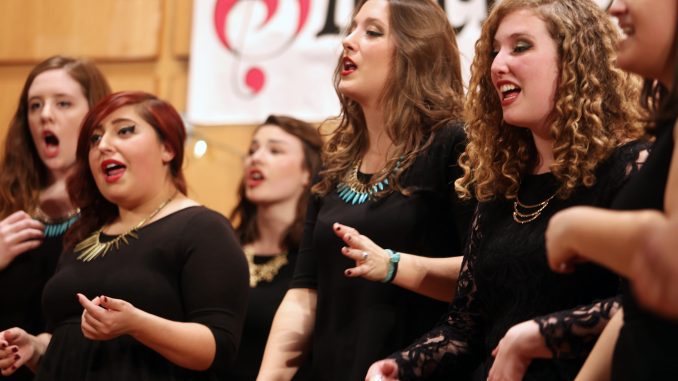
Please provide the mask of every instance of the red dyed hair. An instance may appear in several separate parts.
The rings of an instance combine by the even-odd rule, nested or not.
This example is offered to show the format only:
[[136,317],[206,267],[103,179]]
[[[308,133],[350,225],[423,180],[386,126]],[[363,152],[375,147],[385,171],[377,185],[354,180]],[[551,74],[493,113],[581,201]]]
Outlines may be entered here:
[[169,164],[174,184],[181,193],[186,194],[186,183],[182,169],[186,132],[182,119],[173,106],[151,94],[138,91],[126,91],[112,94],[103,99],[89,111],[84,120],[78,141],[74,174],[69,178],[67,187],[71,200],[81,211],[81,218],[74,224],[65,237],[65,248],[70,248],[85,238],[89,233],[118,217],[118,210],[117,205],[112,203],[105,198],[97,187],[89,166],[90,138],[95,129],[101,126],[102,121],[112,113],[122,107],[133,105],[139,116],[153,127],[161,140],[174,153],[174,157]]

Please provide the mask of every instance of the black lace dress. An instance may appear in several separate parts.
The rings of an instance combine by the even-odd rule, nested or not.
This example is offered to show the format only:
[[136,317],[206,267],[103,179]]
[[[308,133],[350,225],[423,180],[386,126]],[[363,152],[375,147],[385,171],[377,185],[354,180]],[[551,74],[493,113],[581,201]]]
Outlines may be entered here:
[[[609,207],[613,198],[630,173],[634,171],[638,153],[648,145],[643,142],[633,142],[617,149],[611,157],[598,167],[596,184],[589,188],[580,187],[566,200],[553,198],[537,219],[521,225],[512,219],[513,202],[503,199],[479,204],[473,223],[471,235],[467,244],[456,296],[447,315],[430,331],[406,349],[393,355],[398,364],[401,380],[428,379],[461,379],[486,380],[494,359],[490,354],[511,326],[535,318],[555,359],[535,359],[528,368],[524,380],[573,380],[598,335],[609,319],[611,312],[619,307],[618,294],[619,277],[593,264],[580,265],[574,273],[565,275],[551,272],[546,261],[544,233],[549,219],[557,212],[573,205],[587,205]],[[551,173],[526,176],[522,182],[518,198],[525,204],[536,204],[545,200],[556,192],[559,184]]]

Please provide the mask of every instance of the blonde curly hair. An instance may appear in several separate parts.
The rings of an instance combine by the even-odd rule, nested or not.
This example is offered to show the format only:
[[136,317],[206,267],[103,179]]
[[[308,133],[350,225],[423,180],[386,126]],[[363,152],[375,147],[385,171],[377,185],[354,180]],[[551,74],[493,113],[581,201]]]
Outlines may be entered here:
[[455,188],[460,197],[485,201],[501,196],[513,200],[517,195],[522,177],[534,169],[540,160],[530,130],[509,125],[504,122],[499,98],[491,80],[490,70],[493,59],[493,40],[500,23],[509,14],[519,10],[529,10],[545,22],[549,34],[556,43],[559,55],[559,76],[549,130],[553,141],[554,161],[550,168],[552,173],[561,184],[557,196],[566,199],[578,185],[591,186],[596,182],[595,170],[599,162],[607,158],[616,147],[643,135],[646,116],[639,102],[641,84],[639,79],[615,67],[615,49],[619,36],[608,15],[591,0],[503,0],[494,7],[483,26],[480,39],[476,43],[476,50],[465,108],[467,124],[468,145],[459,160],[465,176],[455,181]]
[[[454,31],[443,9],[435,1],[389,0],[389,23],[395,46],[392,69],[381,97],[386,131],[394,145],[385,167],[392,168],[400,161],[399,170],[395,175],[394,188],[406,195],[408,191],[399,187],[399,178],[414,161],[418,154],[429,146],[436,130],[453,121],[460,121],[463,113],[463,85],[459,52]],[[343,67],[342,57],[339,58],[334,75],[334,83],[342,111],[338,119],[338,125],[333,131],[323,150],[324,169],[320,172],[321,180],[312,188],[315,194],[323,196],[328,194],[364,153],[368,145],[367,129],[364,115],[360,104],[342,94],[338,89],[341,78],[340,74]],[[389,176],[389,170],[376,174],[375,182]],[[368,0],[362,0],[353,11],[354,18]],[[392,190],[388,186],[379,196]]]

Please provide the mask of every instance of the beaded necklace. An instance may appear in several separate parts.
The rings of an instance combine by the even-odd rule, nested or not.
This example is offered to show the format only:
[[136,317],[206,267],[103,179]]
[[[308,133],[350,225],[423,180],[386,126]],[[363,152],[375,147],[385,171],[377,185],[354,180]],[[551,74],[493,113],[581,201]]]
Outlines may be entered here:
[[359,168],[361,164],[361,160],[356,160],[355,164],[347,174],[343,181],[338,183],[336,188],[339,196],[345,203],[353,205],[358,204],[363,204],[369,200],[374,199],[376,194],[391,186],[390,180],[400,167],[402,157],[400,157],[394,166],[382,180],[376,182],[372,181],[365,183],[361,182],[358,178]]
[[35,211],[33,218],[44,225],[44,231],[43,233],[45,238],[52,238],[60,236],[79,218],[80,209],[77,208],[63,217],[54,219],[50,218],[38,207]]

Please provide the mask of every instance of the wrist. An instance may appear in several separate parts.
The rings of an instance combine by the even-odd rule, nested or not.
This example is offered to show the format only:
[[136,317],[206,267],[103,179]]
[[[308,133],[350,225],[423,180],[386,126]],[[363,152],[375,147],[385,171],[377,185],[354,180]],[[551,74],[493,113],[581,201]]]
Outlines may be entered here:
[[148,320],[152,318],[152,316],[144,311],[135,307],[130,304],[129,317],[125,320],[127,320],[127,324],[124,330],[123,329],[123,334],[127,334],[137,340],[141,340],[144,332],[144,327],[148,324]]
[[48,345],[51,338],[51,335],[44,333],[36,336],[32,335],[29,335],[29,340],[33,349],[31,356],[26,361],[25,365],[34,372],[36,372],[38,368],[41,359],[46,351]]
[[391,283],[395,279],[397,272],[400,259],[400,253],[389,249],[384,249],[389,256],[389,261],[387,267],[387,273],[381,283]]
[[516,333],[522,338],[519,340],[518,351],[525,356],[531,358],[552,358],[552,354],[546,344],[545,340],[540,331],[539,324],[533,320],[522,322],[516,327],[518,332]]

